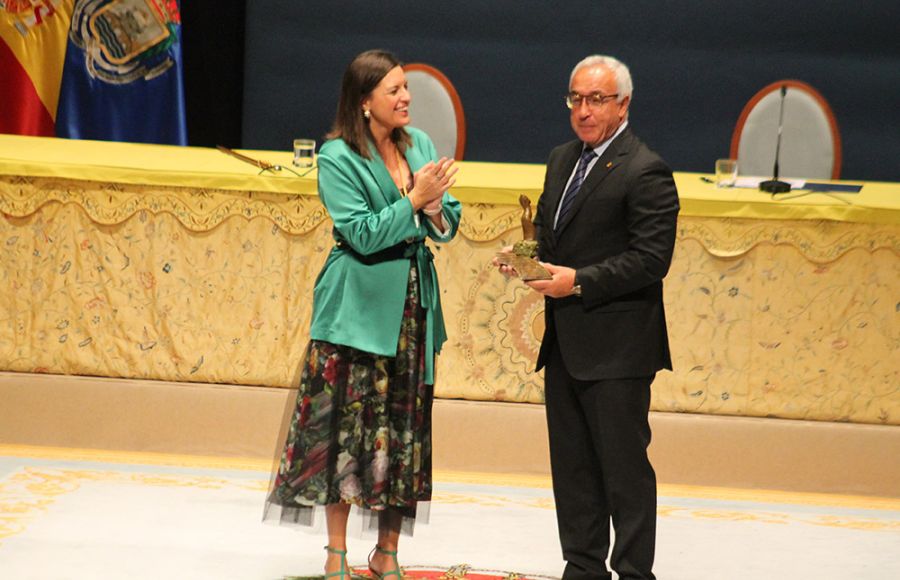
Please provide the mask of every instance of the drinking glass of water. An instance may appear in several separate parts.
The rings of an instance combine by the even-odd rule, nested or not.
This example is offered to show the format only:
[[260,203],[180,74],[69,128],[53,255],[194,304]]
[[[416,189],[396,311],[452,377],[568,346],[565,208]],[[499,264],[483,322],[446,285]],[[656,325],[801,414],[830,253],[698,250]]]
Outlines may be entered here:
[[293,165],[302,168],[308,168],[313,167],[315,147],[315,140],[311,139],[299,138],[293,140]]
[[738,172],[738,163],[736,159],[718,159],[715,164],[716,186],[722,188],[735,186]]

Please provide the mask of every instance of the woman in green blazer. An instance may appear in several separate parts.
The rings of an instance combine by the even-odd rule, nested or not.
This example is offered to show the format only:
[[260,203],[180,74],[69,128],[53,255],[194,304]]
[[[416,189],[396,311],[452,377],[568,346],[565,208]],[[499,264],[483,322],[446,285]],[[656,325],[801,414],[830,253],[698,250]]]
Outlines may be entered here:
[[268,500],[267,515],[275,514],[284,522],[311,524],[316,506],[323,506],[329,535],[324,577],[350,578],[346,557],[346,528],[350,505],[358,506],[371,527],[378,527],[378,542],[369,557],[369,568],[376,578],[392,577],[402,580],[396,550],[401,529],[411,532],[413,523],[428,513],[417,504],[431,500],[431,410],[433,397],[434,357],[446,339],[437,277],[426,237],[438,243],[452,240],[458,228],[462,206],[446,192],[455,182],[453,160],[438,159],[432,142],[424,132],[408,127],[410,96],[401,64],[391,53],[368,51],[357,56],[345,72],[335,124],[318,156],[318,192],[333,222],[334,245],[315,283],[309,346],[303,364],[300,387],[278,473]]

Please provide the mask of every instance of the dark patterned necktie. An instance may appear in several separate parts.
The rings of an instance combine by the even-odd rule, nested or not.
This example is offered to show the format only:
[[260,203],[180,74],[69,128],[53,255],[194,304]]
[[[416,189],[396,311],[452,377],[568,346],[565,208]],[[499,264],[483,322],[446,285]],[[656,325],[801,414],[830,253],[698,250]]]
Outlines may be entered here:
[[556,230],[563,222],[566,215],[571,208],[577,195],[577,193],[584,181],[586,176],[588,166],[597,153],[592,149],[585,149],[582,153],[574,176],[564,194],[557,220],[554,230]]

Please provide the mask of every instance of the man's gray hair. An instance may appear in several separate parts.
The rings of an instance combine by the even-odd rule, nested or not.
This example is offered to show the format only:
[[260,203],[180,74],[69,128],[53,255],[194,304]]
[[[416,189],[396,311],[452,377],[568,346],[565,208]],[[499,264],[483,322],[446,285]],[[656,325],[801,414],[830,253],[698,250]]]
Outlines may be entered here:
[[617,102],[621,102],[626,97],[631,97],[633,87],[630,72],[626,65],[614,57],[603,55],[592,55],[585,58],[575,65],[570,76],[569,87],[571,88],[572,82],[576,73],[583,68],[598,66],[606,67],[615,75],[618,95]]

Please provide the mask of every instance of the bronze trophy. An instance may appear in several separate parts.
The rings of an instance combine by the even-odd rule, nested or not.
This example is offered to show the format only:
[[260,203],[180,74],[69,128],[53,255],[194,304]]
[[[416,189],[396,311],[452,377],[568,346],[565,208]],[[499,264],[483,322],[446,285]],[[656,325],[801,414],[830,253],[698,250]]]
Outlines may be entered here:
[[523,209],[521,221],[523,232],[523,240],[517,242],[513,245],[512,252],[499,252],[496,256],[499,263],[514,268],[523,281],[550,279],[551,275],[537,260],[538,241],[534,239],[536,232],[533,222],[530,198],[524,195],[520,195],[519,202]]

